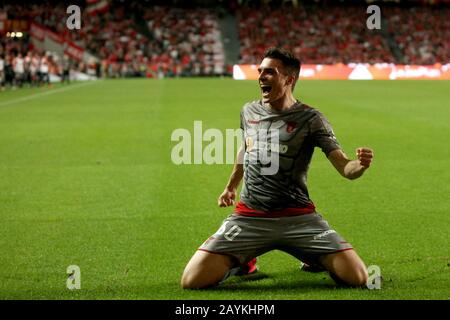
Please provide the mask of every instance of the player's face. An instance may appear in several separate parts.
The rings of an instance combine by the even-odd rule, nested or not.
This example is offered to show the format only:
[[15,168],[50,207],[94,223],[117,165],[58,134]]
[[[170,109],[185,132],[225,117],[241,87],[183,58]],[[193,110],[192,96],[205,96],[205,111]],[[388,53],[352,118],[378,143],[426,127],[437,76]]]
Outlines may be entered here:
[[272,103],[283,98],[290,89],[290,83],[291,77],[285,74],[283,65],[281,61],[277,59],[264,58],[260,65],[258,69],[259,75],[259,79],[258,79],[261,91],[262,99],[264,103]]

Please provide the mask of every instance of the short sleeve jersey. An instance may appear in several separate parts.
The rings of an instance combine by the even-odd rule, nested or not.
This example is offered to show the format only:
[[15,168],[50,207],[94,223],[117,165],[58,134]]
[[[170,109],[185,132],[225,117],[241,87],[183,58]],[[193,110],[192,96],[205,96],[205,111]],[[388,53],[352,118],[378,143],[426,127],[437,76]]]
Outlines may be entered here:
[[[309,197],[307,186],[307,173],[313,153],[315,147],[320,147],[327,157],[331,151],[341,148],[335,137],[331,126],[325,117],[317,110],[298,101],[289,109],[281,111],[274,110],[260,100],[246,104],[241,112],[241,127],[243,131],[245,144],[244,169],[244,182],[239,200],[252,209],[266,211],[278,211],[287,208],[302,208],[313,204]],[[278,155],[278,163],[276,172],[272,174],[264,174],[264,169],[271,165],[267,160],[261,161],[260,154],[267,154],[269,148],[271,158]],[[278,145],[274,146],[273,141],[266,143],[261,143],[261,139],[271,139],[270,131],[278,133]]]

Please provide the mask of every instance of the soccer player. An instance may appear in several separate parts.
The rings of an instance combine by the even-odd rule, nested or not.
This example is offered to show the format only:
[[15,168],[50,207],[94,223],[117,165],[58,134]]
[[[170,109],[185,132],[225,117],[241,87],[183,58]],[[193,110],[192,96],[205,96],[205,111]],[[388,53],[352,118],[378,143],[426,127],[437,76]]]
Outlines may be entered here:
[[51,54],[47,53],[42,57],[40,59],[40,64],[39,68],[40,76],[40,83],[50,85],[49,68],[49,59],[50,55]]
[[5,76],[4,67],[5,63],[4,56],[0,54],[0,90],[4,91]]
[[70,74],[71,62],[68,55],[65,54],[63,57],[62,64],[62,76],[61,83],[65,83],[69,84],[70,82]]
[[[347,179],[357,179],[370,167],[373,157],[373,150],[363,147],[356,149],[357,160],[350,160],[342,150],[327,119],[317,110],[294,98],[293,91],[298,78],[301,64],[299,60],[289,52],[278,48],[271,48],[266,53],[259,67],[259,82],[262,100],[247,103],[241,112],[241,128],[244,134],[244,142],[240,149],[231,175],[225,189],[218,199],[218,206],[225,207],[234,205],[238,186],[243,178],[243,188],[233,214],[225,219],[220,229],[202,244],[186,266],[181,281],[182,288],[204,288],[216,285],[232,275],[252,272],[255,268],[255,258],[269,251],[277,249],[288,253],[302,261],[315,270],[327,270],[335,281],[341,284],[358,287],[365,285],[368,277],[366,267],[351,245],[347,242],[317,213],[308,193],[306,182],[308,169],[315,146],[319,147],[340,174]],[[278,167],[275,173],[267,171],[269,164],[265,161],[257,160],[259,155],[269,150],[278,156]],[[271,135],[263,142],[260,133],[276,130],[278,142]]]
[[13,60],[13,67],[15,74],[15,86],[18,87],[22,87],[24,81],[25,67],[25,61],[21,53],[18,53],[16,57]]

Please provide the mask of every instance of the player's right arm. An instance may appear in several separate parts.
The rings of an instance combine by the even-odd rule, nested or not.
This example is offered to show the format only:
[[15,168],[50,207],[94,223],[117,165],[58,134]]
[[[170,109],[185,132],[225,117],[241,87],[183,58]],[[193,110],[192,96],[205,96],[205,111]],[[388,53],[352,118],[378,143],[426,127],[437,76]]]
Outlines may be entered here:
[[373,149],[361,147],[356,149],[356,153],[357,159],[353,160],[348,159],[344,152],[340,149],[336,149],[329,153],[328,158],[333,165],[340,174],[344,177],[351,180],[359,178],[370,166],[373,160]]
[[225,207],[229,206],[234,205],[236,196],[236,192],[243,177],[244,173],[243,164],[243,160],[245,151],[243,143],[238,150],[235,162],[232,173],[226,186],[224,190],[218,199],[218,205],[221,207]]

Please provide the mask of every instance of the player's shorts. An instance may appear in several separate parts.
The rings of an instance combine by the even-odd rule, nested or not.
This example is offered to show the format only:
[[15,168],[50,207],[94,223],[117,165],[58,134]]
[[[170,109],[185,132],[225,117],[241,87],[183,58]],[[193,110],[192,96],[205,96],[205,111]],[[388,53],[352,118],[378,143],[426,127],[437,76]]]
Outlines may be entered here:
[[269,218],[252,217],[234,214],[225,219],[220,229],[200,246],[199,250],[221,254],[228,255],[234,258],[236,265],[244,265],[252,259],[272,250],[281,250],[308,264],[320,266],[319,257],[323,255],[352,249],[353,247],[340,236],[335,230],[331,229],[328,223],[317,213],[308,214],[289,217]]

